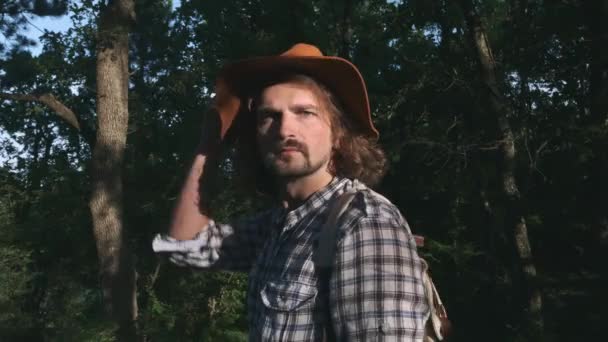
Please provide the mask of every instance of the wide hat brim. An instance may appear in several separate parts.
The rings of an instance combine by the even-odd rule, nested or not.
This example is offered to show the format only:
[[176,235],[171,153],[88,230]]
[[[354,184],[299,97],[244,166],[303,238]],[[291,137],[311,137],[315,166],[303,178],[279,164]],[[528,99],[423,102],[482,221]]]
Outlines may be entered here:
[[298,44],[279,56],[258,57],[242,60],[225,66],[221,71],[216,82],[216,90],[215,107],[219,113],[222,123],[222,136],[229,129],[237,114],[248,112],[249,99],[253,90],[257,89],[270,75],[285,71],[291,71],[305,74],[312,77],[325,85],[336,97],[341,103],[347,115],[350,115],[361,133],[375,140],[378,138],[379,134],[372,121],[368,96],[364,80],[357,68],[347,60],[339,57],[325,56],[314,46],[305,44]]

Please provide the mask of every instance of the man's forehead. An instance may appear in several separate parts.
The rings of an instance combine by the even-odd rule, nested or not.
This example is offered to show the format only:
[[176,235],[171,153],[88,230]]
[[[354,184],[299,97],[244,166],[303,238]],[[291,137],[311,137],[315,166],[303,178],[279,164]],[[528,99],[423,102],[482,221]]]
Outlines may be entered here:
[[316,107],[319,108],[324,107],[322,90],[316,85],[297,81],[295,82],[283,82],[271,85],[265,88],[260,92],[258,100],[258,106],[270,106],[287,101],[291,102],[295,105]]

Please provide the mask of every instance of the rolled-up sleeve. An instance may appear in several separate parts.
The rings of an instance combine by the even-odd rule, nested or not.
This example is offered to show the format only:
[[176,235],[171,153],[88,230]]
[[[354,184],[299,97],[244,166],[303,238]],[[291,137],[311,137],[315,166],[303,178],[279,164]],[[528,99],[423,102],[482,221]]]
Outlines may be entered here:
[[249,271],[256,258],[260,243],[263,239],[262,218],[246,221],[236,224],[221,224],[211,220],[207,227],[190,240],[177,240],[167,235],[159,234],[153,239],[152,246],[155,253],[166,254],[171,262],[180,266],[186,266],[204,269],[219,269],[231,271]]
[[423,341],[425,323],[428,316],[428,310],[422,278],[423,267],[416,250],[415,242],[405,220],[391,208],[376,215],[360,218],[343,237],[338,247],[335,269],[330,284],[330,305],[335,330],[340,340],[351,341]]

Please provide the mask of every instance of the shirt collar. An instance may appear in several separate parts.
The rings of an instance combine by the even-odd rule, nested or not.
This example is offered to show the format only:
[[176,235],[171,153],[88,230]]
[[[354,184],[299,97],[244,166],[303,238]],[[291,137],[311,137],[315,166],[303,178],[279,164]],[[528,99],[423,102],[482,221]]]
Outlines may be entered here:
[[285,228],[290,227],[302,219],[308,214],[316,210],[325,205],[328,200],[331,199],[338,190],[343,188],[348,181],[348,179],[335,176],[329,184],[312,194],[306,201],[296,208],[286,213],[285,222]]

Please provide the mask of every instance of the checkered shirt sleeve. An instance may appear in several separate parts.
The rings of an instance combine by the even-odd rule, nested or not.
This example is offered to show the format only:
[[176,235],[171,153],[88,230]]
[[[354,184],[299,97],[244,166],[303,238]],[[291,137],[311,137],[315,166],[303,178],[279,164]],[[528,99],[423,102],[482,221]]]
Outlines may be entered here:
[[[330,301],[331,313],[335,331],[339,340],[350,341],[422,341],[425,323],[428,316],[428,307],[422,282],[422,265],[416,251],[416,245],[408,225],[396,207],[383,199],[366,197],[373,203],[367,206],[368,214],[355,220],[339,242],[334,269],[330,283]],[[348,226],[349,215],[356,215],[356,211],[352,210],[346,215],[344,224]]]
[[260,229],[268,215],[265,213],[252,219],[233,224],[221,224],[211,220],[207,227],[190,240],[177,240],[167,235],[159,234],[154,238],[152,245],[153,249],[156,253],[167,254],[171,262],[179,266],[188,266],[203,269],[218,269],[234,271],[248,272],[265,238],[264,231]]

